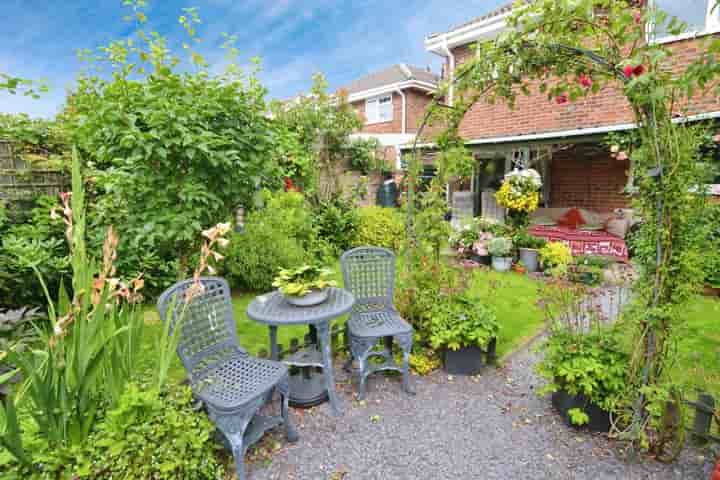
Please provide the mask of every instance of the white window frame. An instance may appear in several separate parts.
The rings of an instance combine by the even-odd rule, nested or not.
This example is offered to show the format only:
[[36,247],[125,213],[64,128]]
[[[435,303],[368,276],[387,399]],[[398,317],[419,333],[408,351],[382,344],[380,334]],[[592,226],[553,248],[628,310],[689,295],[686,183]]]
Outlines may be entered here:
[[[392,122],[394,117],[393,95],[391,94],[386,94],[367,99],[365,103],[365,110],[366,124],[368,125]],[[389,118],[381,118],[381,103],[384,99],[389,105]]]
[[[659,44],[670,43],[683,40],[691,39],[696,37],[708,35],[720,32],[720,8],[713,10],[715,0],[706,0],[706,9],[705,24],[703,28],[699,30],[693,30],[677,35],[668,35],[657,37],[654,36],[654,25],[650,24],[647,29],[648,33],[648,41]],[[657,4],[656,0],[650,0],[650,6],[655,7]]]

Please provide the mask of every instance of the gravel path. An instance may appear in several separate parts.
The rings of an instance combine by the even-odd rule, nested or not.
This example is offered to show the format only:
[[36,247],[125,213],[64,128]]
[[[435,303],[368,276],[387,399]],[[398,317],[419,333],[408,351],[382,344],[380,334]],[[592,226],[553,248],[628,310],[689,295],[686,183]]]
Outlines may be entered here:
[[398,379],[377,376],[369,380],[367,401],[361,404],[351,399],[352,388],[347,382],[347,375],[338,370],[337,376],[346,411],[344,417],[336,418],[331,415],[327,403],[312,410],[292,410],[301,436],[299,443],[289,446],[280,435],[276,440],[283,447],[271,455],[269,463],[259,462],[249,467],[251,480],[279,479],[286,480],[341,480],[544,479],[708,479],[711,465],[698,451],[686,449],[680,461],[669,466],[648,459],[641,463],[626,463],[614,454],[610,443],[601,436],[578,432],[565,426],[551,408],[549,401],[534,394],[541,381],[532,373],[537,354],[524,350],[513,357],[504,368],[488,370],[480,377],[450,377],[440,371],[424,378],[412,377],[418,395],[410,398],[401,392]]

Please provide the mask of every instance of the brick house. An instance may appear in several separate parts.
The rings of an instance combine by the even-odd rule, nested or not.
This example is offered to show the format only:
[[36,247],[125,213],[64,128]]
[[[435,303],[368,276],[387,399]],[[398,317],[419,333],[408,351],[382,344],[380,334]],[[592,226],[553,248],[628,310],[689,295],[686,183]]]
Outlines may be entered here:
[[412,143],[418,130],[419,124],[438,87],[439,76],[429,70],[401,63],[358,79],[339,89],[347,93],[349,102],[356,110],[364,123],[360,131],[353,136],[357,138],[375,138],[385,150],[386,160],[395,168],[399,167],[399,146]]
[[[471,109],[462,122],[460,132],[478,160],[477,174],[470,185],[456,186],[452,196],[472,198],[474,214],[499,215],[492,195],[504,173],[517,166],[534,166],[544,177],[543,203],[545,207],[575,207],[606,213],[629,206],[630,199],[626,192],[632,180],[628,176],[630,164],[613,158],[602,139],[610,132],[633,129],[633,115],[621,92],[612,88],[606,88],[597,94],[577,102],[560,105],[549,102],[546,95],[538,92],[530,96],[520,96],[513,110],[501,104],[490,105],[480,102]],[[508,27],[505,21],[513,5],[507,5],[445,32],[428,36],[425,40],[426,50],[438,55],[444,60],[444,80],[452,80],[455,69],[474,53],[470,46],[478,41],[491,40]],[[696,0],[692,2],[680,2],[676,0],[652,0],[662,9],[682,19],[692,27],[692,32],[675,37],[659,34],[654,41],[665,43],[676,52],[676,62],[687,63],[698,54],[699,37],[720,33],[720,12],[712,10],[713,0]],[[695,99],[689,107],[690,120],[713,119],[720,118],[720,100],[713,95]],[[452,104],[454,91],[449,87],[447,103]],[[720,184],[713,187],[720,196]]]

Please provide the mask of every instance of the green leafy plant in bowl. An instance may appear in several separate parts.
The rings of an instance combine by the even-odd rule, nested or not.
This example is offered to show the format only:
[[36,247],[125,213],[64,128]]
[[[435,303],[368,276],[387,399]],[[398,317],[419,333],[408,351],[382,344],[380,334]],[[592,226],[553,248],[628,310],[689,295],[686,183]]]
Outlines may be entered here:
[[328,287],[334,287],[338,285],[335,281],[330,279],[333,272],[329,269],[312,265],[304,265],[294,269],[281,269],[273,282],[273,286],[279,289],[288,301],[296,305],[303,306],[315,305],[326,300],[328,295]]
[[486,349],[492,340],[496,339],[499,331],[499,326],[495,313],[477,299],[473,299],[463,295],[456,295],[436,303],[431,312],[431,332],[430,341],[433,348],[438,349],[444,349],[457,350],[463,347],[475,346]]

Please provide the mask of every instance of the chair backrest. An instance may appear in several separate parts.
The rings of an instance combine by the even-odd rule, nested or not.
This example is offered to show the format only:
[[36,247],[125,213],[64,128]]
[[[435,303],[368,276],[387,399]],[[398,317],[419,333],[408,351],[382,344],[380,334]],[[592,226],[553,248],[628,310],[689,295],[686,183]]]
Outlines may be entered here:
[[[233,313],[229,284],[224,279],[216,277],[201,277],[202,290],[196,292],[188,299],[188,292],[193,283],[192,279],[179,282],[168,289],[160,296],[157,304],[162,322],[170,321],[169,336],[179,327],[177,353],[189,375],[191,381],[202,378],[206,372],[215,366],[239,355],[248,355],[239,345]],[[170,317],[168,315],[168,309],[172,309]]]
[[387,249],[376,247],[360,247],[344,252],[340,260],[343,275],[345,288],[356,297],[355,311],[367,309],[371,306],[376,305],[380,308],[392,307],[395,277],[396,257],[394,253]]

